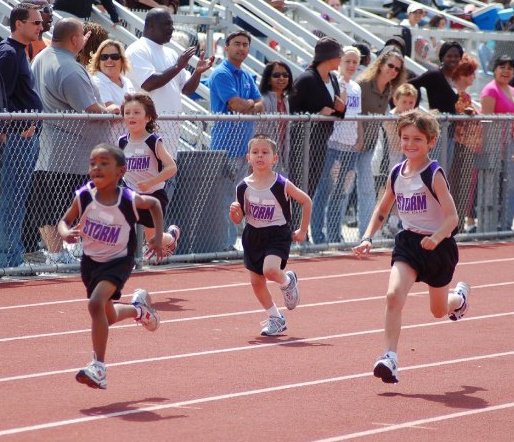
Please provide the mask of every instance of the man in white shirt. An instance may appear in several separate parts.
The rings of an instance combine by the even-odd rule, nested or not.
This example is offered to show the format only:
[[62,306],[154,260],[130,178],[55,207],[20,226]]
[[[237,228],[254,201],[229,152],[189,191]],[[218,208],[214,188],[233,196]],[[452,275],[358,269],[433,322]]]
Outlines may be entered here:
[[[214,61],[214,56],[206,59],[203,51],[192,75],[185,69],[195,52],[195,47],[189,47],[179,56],[172,48],[165,45],[170,41],[174,30],[172,16],[167,8],[154,8],[147,13],[142,37],[127,48],[126,54],[132,64],[132,70],[127,74],[136,89],[141,89],[148,92],[154,101],[158,114],[179,114],[182,110],[181,93],[188,95],[193,94],[197,88],[202,74],[211,67]],[[174,158],[178,147],[179,133],[178,128],[172,135],[171,149]]]

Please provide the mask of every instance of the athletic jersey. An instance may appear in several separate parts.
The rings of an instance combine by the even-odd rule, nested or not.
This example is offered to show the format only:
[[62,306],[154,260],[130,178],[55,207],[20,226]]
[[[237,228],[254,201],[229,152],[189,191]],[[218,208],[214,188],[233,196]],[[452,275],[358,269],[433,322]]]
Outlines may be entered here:
[[276,179],[273,185],[269,188],[260,190],[254,188],[248,184],[248,177],[239,183],[236,189],[237,200],[243,209],[247,223],[257,228],[273,226],[282,226],[291,222],[291,209],[290,200],[286,192],[286,187],[287,179],[280,174],[276,174]]
[[403,228],[421,234],[430,235],[437,231],[441,226],[445,218],[441,206],[433,189],[433,182],[437,172],[441,171],[446,182],[449,185],[443,170],[436,161],[431,161],[422,171],[411,177],[407,177],[403,175],[404,166],[407,160],[397,165],[391,170],[391,182],[393,193],[394,193],[399,216],[401,220]]
[[[128,187],[140,193],[137,183],[154,177],[163,170],[163,165],[161,161],[157,156],[156,151],[156,145],[159,140],[162,140],[159,135],[153,133],[143,140],[132,140],[127,133],[118,139],[118,145],[124,152],[126,158],[127,170],[123,179]],[[157,190],[164,188],[166,182],[162,181],[149,189],[144,194],[151,194]]]
[[98,262],[107,262],[117,258],[128,256],[134,256],[136,247],[136,231],[135,224],[138,218],[134,200],[135,192],[125,187],[119,187],[119,194],[117,204],[110,206],[106,206],[96,201],[96,190],[93,183],[90,182],[76,191],[76,198],[79,204],[80,234],[85,255]]

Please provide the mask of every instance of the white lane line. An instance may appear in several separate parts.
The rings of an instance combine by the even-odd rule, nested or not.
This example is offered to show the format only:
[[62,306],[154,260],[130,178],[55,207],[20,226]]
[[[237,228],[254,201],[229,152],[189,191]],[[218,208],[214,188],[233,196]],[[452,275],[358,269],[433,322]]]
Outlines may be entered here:
[[[36,425],[17,427],[0,431],[0,436],[10,435],[23,433],[31,431],[43,430],[77,424],[124,416],[158,411],[173,408],[184,407],[206,403],[270,393],[345,381],[372,376],[372,373],[366,372],[330,378],[320,379],[304,382],[280,385],[278,386],[225,394],[194,399],[184,401],[137,408],[116,412],[99,415],[76,418],[44,423]],[[449,360],[413,366],[402,367],[402,371],[422,369],[469,362],[502,357],[514,356],[514,350],[505,352],[475,356]],[[498,407],[508,408],[509,404],[495,406]]]
[[[362,336],[379,333],[383,333],[383,329],[371,329],[361,331],[299,339],[288,340],[280,342],[266,343],[258,343],[246,346],[234,347],[171,355],[118,362],[109,363],[107,367],[113,367],[126,366],[138,364],[147,364],[151,362],[158,362],[213,355],[251,350],[255,350],[279,346],[296,345],[300,343],[309,343],[334,339]],[[7,382],[31,379],[76,372],[84,367],[82,367],[27,374],[0,378],[0,382]],[[402,330],[438,326],[453,325],[452,321],[445,321],[415,324],[402,326]],[[474,321],[486,319],[491,319],[510,316],[514,316],[514,311],[508,312],[474,317],[464,318],[459,321]]]
[[[165,320],[161,320],[159,324],[168,324],[193,321],[206,320],[246,315],[255,314],[262,314],[262,309],[252,310],[215,314],[189,317]],[[90,333],[90,329],[79,329],[66,331],[9,337],[0,338],[0,344],[14,341],[36,339],[51,337],[55,337],[85,333]],[[382,300],[384,300],[384,295],[361,298],[355,298],[343,300],[318,302],[320,303],[303,304],[299,305],[297,309],[335,305],[342,304]],[[477,285],[470,287],[474,290],[480,289],[513,285],[514,281],[508,281],[506,282]],[[109,328],[111,330],[131,328],[139,326],[135,323],[114,325]],[[408,297],[413,297],[421,295],[427,295],[428,291],[410,292]],[[285,307],[280,307],[279,310],[286,310]]]
[[[239,283],[207,286],[201,286],[192,288],[174,289],[155,291],[150,292],[150,294],[166,294],[181,293],[201,291],[232,288],[251,286],[249,282],[243,282]],[[298,278],[302,281],[308,281],[341,278],[356,276],[363,276],[383,273],[387,273],[391,270],[389,266],[388,268],[369,271],[356,272],[336,274],[334,275],[324,275],[309,277],[304,277]],[[6,306],[0,306],[0,311],[5,310],[9,310],[23,308],[48,306],[61,304],[81,302],[85,302],[88,300],[84,297],[76,299],[63,300],[48,302]],[[463,262],[459,263],[459,266],[489,264],[514,261],[514,258],[503,258],[501,259],[496,259],[477,261]],[[132,294],[122,295],[122,298],[130,298]]]
[[422,419],[402,423],[388,426],[384,428],[370,430],[347,434],[330,438],[317,440],[316,442],[335,442],[359,438],[368,436],[372,436],[383,433],[409,428],[424,428],[419,425],[433,423],[477,414],[486,413],[512,408],[514,407],[514,402],[511,402],[498,405],[485,407],[484,408],[464,411]]

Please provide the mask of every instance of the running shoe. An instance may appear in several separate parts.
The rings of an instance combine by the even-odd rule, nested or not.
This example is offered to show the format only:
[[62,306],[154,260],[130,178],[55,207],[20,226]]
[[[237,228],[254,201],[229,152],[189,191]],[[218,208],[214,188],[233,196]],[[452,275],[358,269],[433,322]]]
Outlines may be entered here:
[[260,324],[264,326],[261,331],[261,336],[274,336],[278,335],[287,329],[286,325],[286,321],[283,316],[279,317],[271,316]]
[[131,302],[134,307],[141,309],[141,317],[135,320],[144,326],[147,330],[151,331],[155,331],[159,327],[160,321],[158,314],[155,309],[151,305],[151,300],[150,296],[146,290],[142,289],[136,289],[133,295]]
[[298,282],[296,273],[292,271],[287,271],[286,273],[290,280],[289,284],[285,287],[281,288],[284,299],[285,305],[289,310],[293,310],[299,303],[300,299],[300,295],[298,286]]
[[468,309],[469,305],[470,286],[466,283],[462,282],[459,282],[454,289],[453,292],[458,295],[462,298],[462,302],[460,307],[456,309],[448,315],[450,320],[456,321],[462,318]]
[[387,353],[376,361],[373,372],[374,376],[381,379],[385,383],[399,383],[398,366],[397,360]]
[[169,243],[165,245],[163,253],[164,256],[168,256],[173,255],[178,245],[178,241],[180,237],[181,232],[179,227],[175,225],[170,225],[167,230],[167,234],[168,232],[171,236],[173,240]]
[[107,389],[106,372],[106,368],[105,364],[96,360],[96,355],[94,355],[93,359],[89,365],[79,371],[76,375],[76,380],[80,383],[84,384],[92,388],[99,389]]

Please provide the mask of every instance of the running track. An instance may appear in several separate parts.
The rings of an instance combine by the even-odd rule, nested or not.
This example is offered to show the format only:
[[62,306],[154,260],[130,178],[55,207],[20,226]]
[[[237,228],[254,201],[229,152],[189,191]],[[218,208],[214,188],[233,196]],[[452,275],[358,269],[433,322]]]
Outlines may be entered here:
[[[375,359],[382,351],[384,296],[389,270],[389,253],[375,253],[367,260],[358,260],[349,255],[318,259],[293,259],[289,266],[299,274],[302,299],[300,307],[286,314],[289,328],[282,337],[266,338],[259,336],[261,320],[265,319],[253,295],[243,266],[222,264],[134,274],[127,284],[125,301],[134,287],[148,288],[161,317],[161,327],[154,334],[128,321],[111,328],[108,350],[108,390],[93,390],[75,382],[74,373],[91,359],[89,321],[82,283],[77,277],[0,283],[0,393],[0,441],[124,441],[141,440],[164,441],[334,441],[356,439],[379,441],[512,441],[514,430],[514,298],[514,244],[485,244],[462,246],[455,280],[465,280],[472,286],[471,307],[465,319],[456,323],[431,318],[425,285],[415,284],[404,311],[404,326],[400,342],[400,384],[387,386],[370,374]],[[272,287],[278,305],[283,306],[277,286]]]

